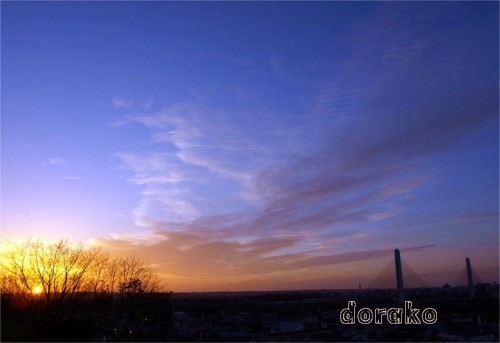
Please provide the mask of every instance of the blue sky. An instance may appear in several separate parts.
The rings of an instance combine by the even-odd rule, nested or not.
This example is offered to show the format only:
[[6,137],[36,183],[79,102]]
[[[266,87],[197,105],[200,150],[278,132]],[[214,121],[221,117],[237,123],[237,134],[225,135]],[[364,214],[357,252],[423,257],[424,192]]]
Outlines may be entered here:
[[498,279],[498,235],[498,3],[492,2],[310,2],[1,2],[2,169],[2,239],[41,238],[65,238],[101,244],[113,250],[137,253],[156,265],[173,290],[311,288],[354,287],[373,278],[373,271],[384,266],[396,246],[407,251],[414,267],[436,284],[447,281],[443,271],[460,270],[466,256],[485,270],[485,279]]

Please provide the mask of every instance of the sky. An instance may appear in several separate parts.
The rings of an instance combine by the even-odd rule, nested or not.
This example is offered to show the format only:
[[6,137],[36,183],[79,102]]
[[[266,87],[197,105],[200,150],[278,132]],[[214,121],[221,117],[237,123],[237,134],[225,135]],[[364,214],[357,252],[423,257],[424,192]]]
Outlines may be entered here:
[[429,286],[453,283],[470,256],[473,267],[485,282],[498,281],[499,251],[499,2],[25,2],[1,1],[1,238],[4,243],[24,239],[65,239],[104,247],[118,254],[135,254],[156,268],[170,291],[270,290],[367,287],[392,259],[394,249],[399,248],[403,257]]

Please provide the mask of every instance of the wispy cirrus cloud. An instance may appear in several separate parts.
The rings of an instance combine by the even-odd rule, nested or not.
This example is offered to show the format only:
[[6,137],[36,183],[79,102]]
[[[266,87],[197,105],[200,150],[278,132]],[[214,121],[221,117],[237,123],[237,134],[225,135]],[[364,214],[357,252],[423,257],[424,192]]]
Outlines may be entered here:
[[148,99],[144,101],[142,105],[144,109],[145,110],[149,110],[149,109],[153,103],[153,99],[152,98],[148,98]]
[[[133,120],[150,129],[151,138],[157,144],[165,144],[176,149],[172,153],[136,156],[126,153],[116,155],[129,165],[134,175],[127,180],[136,185],[145,187],[139,205],[133,212],[139,226],[150,229],[160,227],[156,233],[164,231],[171,243],[178,234],[184,233],[197,242],[175,243],[183,248],[172,258],[187,260],[200,267],[182,275],[192,277],[203,270],[219,270],[220,275],[232,271],[236,280],[244,275],[256,273],[262,268],[272,274],[363,260],[365,255],[347,251],[341,253],[336,240],[358,237],[357,242],[367,244],[371,236],[365,234],[370,223],[383,221],[399,215],[405,209],[396,200],[403,196],[408,197],[429,181],[432,170],[420,162],[424,157],[438,154],[451,148],[486,122],[494,119],[495,101],[490,91],[482,95],[457,97],[463,100],[451,101],[445,97],[431,99],[423,105],[407,108],[402,104],[384,112],[377,112],[378,124],[374,125],[369,112],[355,123],[343,122],[342,130],[326,125],[324,129],[336,132],[332,139],[319,141],[317,147],[300,150],[276,160],[248,167],[252,157],[246,154],[262,151],[256,138],[245,140],[243,145],[230,144],[239,131],[229,124],[202,119],[198,108],[182,105],[147,115],[140,115]],[[189,182],[220,182],[227,179],[235,181],[244,196],[240,200],[252,199],[252,210],[219,217],[215,222],[209,212],[195,205],[197,194],[192,192]],[[283,245],[265,252],[276,256],[262,256],[256,252],[263,250],[261,239],[295,237],[280,241]],[[389,256],[391,249],[386,250],[365,256]],[[327,240],[332,244],[319,247],[317,242]],[[176,271],[180,266],[167,265],[165,269]],[[186,188],[163,188],[184,183]],[[399,124],[398,117],[403,112],[406,121]],[[277,253],[279,249],[290,250],[287,254]],[[195,262],[203,253],[205,260]],[[351,227],[357,223],[364,226]]]
[[198,213],[196,206],[188,200],[190,194],[189,189],[182,185],[187,181],[196,179],[196,176],[181,170],[175,160],[175,156],[165,153],[137,154],[121,152],[114,155],[122,161],[124,170],[131,172],[131,176],[127,177],[127,181],[132,184],[143,188],[140,193],[140,198],[139,203],[132,213],[136,224],[141,227],[147,227],[153,218],[161,218],[164,220],[176,222],[189,220],[194,218]]
[[145,154],[138,154],[122,152],[119,152],[114,155],[124,162],[125,168],[132,171],[132,177],[126,179],[131,183],[137,185],[168,184],[175,184],[186,180],[186,174],[180,171],[173,162],[173,158],[172,154],[159,153]]
[[[300,110],[274,110],[267,113],[260,108],[240,113],[199,104],[178,103],[162,109],[129,117],[128,124],[144,128],[152,145],[170,153],[162,155],[121,153],[116,155],[129,167],[128,181],[141,188],[139,203],[133,214],[157,240],[159,235],[166,235],[158,243],[173,261],[183,261],[184,270],[174,262],[167,262],[162,268],[190,280],[209,271],[227,281],[248,283],[250,279],[269,280],[305,270],[371,260],[390,255],[395,245],[418,248],[399,237],[386,241],[382,231],[407,230],[415,218],[405,218],[405,214],[426,207],[418,193],[435,181],[436,159],[447,154],[456,154],[455,148],[487,125],[498,126],[498,82],[493,78],[481,77],[485,70],[463,68],[474,51],[454,38],[454,31],[443,32],[451,44],[442,44],[429,32],[415,32],[414,28],[437,18],[414,17],[406,22],[393,21],[393,9],[381,5],[371,21],[352,24],[350,56],[337,62],[320,78],[313,81],[317,91]],[[431,53],[436,49],[448,56],[456,56],[457,63],[446,63]],[[449,213],[437,214],[426,221],[433,223],[447,220]],[[436,242],[430,238],[419,247],[430,250]],[[370,249],[374,240],[381,249]],[[311,84],[296,86],[305,91]],[[287,69],[286,59],[278,67]],[[251,98],[260,99],[257,90]],[[156,244],[152,239],[147,249]]]
[[129,108],[133,105],[133,102],[129,101],[126,100],[121,97],[117,96],[112,99],[112,104],[116,109]]
[[[176,232],[162,231],[156,233],[156,242],[146,246],[136,245],[127,240],[99,240],[99,243],[116,251],[128,252],[132,251],[140,255],[148,261],[153,261],[161,270],[168,274],[165,279],[173,289],[214,290],[214,285],[220,290],[234,283],[239,284],[240,289],[253,289],[255,282],[261,284],[261,289],[265,289],[270,281],[278,275],[285,275],[289,277],[313,271],[324,266],[341,266],[346,264],[363,263],[393,256],[393,249],[377,249],[362,251],[320,255],[313,256],[306,252],[279,252],[285,249],[295,248],[304,238],[298,236],[269,237],[265,239],[257,239],[243,243],[236,241],[221,240],[202,233]],[[433,245],[404,247],[403,252],[410,253],[432,249]]]
[[483,212],[480,212],[472,213],[465,215],[457,216],[448,220],[451,220],[449,221],[466,222],[484,220],[489,220],[497,218],[497,222],[498,222],[499,212],[497,211],[487,211]]
[[141,197],[139,203],[132,213],[136,225],[140,227],[148,228],[157,221],[164,221],[174,223],[184,223],[189,222],[199,216],[199,211],[193,203],[186,198],[189,194],[185,190],[181,191],[175,188],[170,188],[159,191],[156,188],[154,192],[145,191],[141,193]]
[[[240,188],[249,180],[251,164],[249,162],[250,154],[255,152],[257,144],[252,137],[221,114],[217,120],[210,120],[213,112],[208,113],[209,119],[204,118],[207,114],[192,105],[178,105],[148,114],[136,115],[129,120],[128,124],[136,123],[150,129],[151,143],[163,146],[170,153],[120,152],[115,154],[122,162],[131,175],[127,177],[127,181],[135,185],[144,187],[139,205],[134,212],[134,216],[148,214],[147,208],[155,207],[165,215],[164,220],[169,221],[167,213],[178,215],[182,212],[186,213],[186,218],[193,219],[193,215],[198,212],[199,203],[209,203],[210,199],[202,194],[192,194],[188,191],[194,184],[215,187],[218,182],[234,183],[230,187]],[[127,123],[123,122],[113,127],[119,127]],[[164,211],[160,210],[160,206],[165,206]]]

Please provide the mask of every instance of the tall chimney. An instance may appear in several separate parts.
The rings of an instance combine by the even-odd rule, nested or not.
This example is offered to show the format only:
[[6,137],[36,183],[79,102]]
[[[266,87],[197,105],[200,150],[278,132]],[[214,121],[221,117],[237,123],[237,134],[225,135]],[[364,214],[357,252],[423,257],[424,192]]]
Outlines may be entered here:
[[397,284],[397,300],[399,304],[400,304],[404,303],[405,297],[404,292],[403,277],[400,253],[399,249],[395,249],[394,253],[395,259],[396,274]]
[[469,296],[470,298],[474,298],[475,296],[474,286],[472,270],[470,260],[467,256],[466,260],[466,264],[468,280],[468,286]]

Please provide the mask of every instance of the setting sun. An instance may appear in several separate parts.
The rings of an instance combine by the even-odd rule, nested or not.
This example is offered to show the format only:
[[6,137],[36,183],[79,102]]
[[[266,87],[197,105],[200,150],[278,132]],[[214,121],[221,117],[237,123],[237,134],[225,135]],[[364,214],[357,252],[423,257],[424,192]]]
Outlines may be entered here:
[[37,286],[32,289],[32,293],[37,295],[42,293],[43,290],[41,286]]

